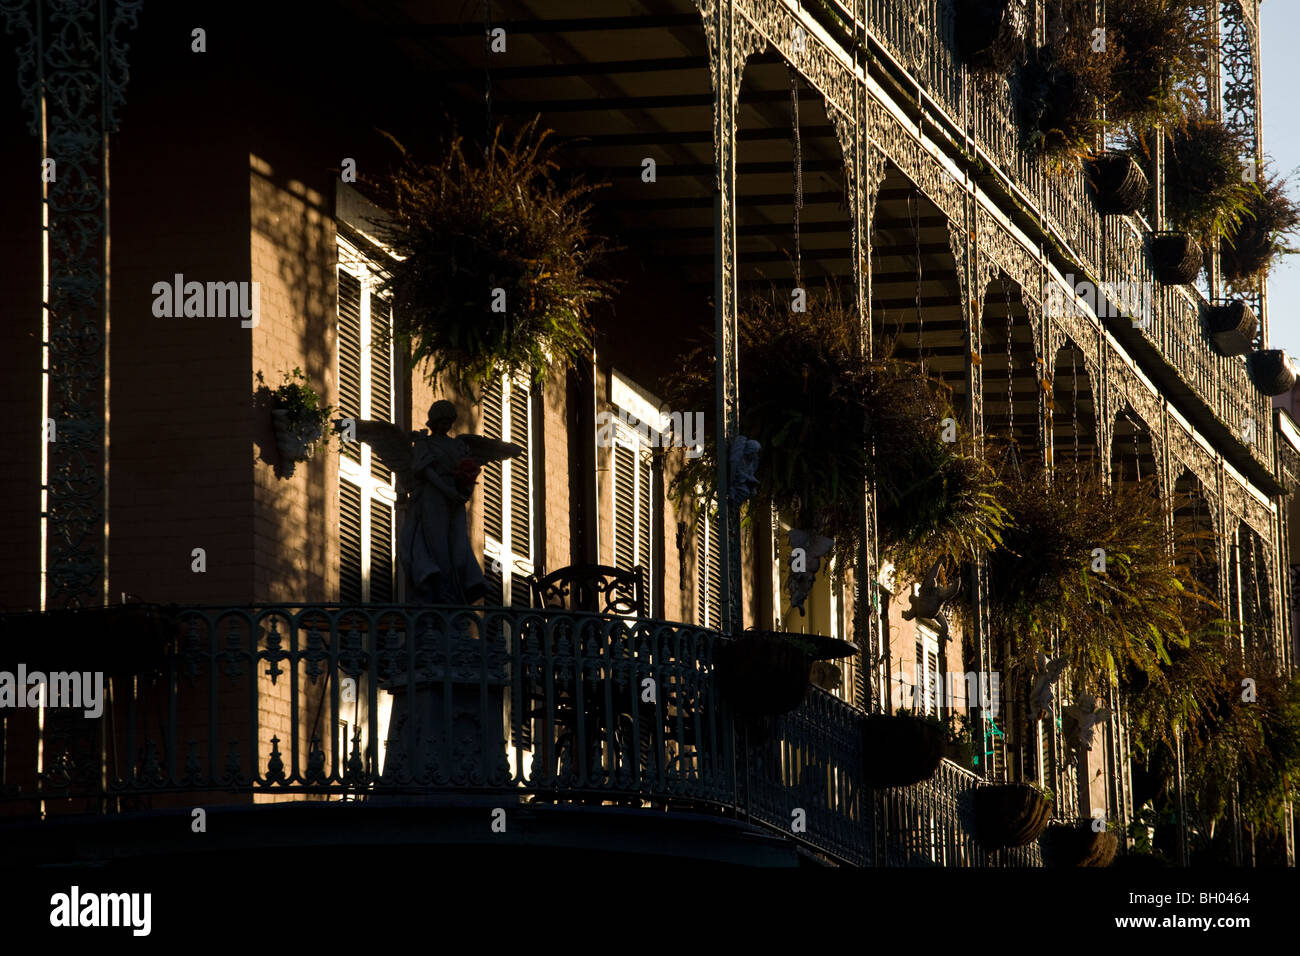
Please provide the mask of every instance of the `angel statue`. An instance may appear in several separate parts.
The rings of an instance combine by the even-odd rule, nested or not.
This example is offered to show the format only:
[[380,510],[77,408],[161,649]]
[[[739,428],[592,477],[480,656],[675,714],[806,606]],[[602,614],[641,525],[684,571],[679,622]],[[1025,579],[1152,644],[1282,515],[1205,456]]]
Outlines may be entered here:
[[355,438],[370,444],[375,454],[398,475],[399,493],[409,493],[409,504],[399,532],[399,551],[408,582],[407,600],[411,603],[442,605],[472,604],[484,595],[484,576],[470,545],[465,510],[482,464],[519,456],[525,451],[521,446],[472,434],[451,437],[448,432],[458,416],[453,403],[441,399],[430,406],[427,422],[428,430],[406,433],[391,423],[369,420],[355,421]]
[[945,604],[956,595],[960,588],[960,578],[954,579],[953,583],[942,585],[938,584],[938,577],[945,564],[942,558],[933,563],[927,573],[923,582],[914,586],[910,598],[911,607],[902,611],[902,619],[907,620],[919,619],[924,623],[933,625],[942,639],[947,640],[949,628],[943,608]]

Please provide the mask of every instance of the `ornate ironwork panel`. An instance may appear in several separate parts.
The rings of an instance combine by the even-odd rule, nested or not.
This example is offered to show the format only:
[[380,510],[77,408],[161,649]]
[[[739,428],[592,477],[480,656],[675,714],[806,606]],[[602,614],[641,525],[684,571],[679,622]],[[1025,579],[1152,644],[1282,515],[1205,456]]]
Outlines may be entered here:
[[54,423],[53,440],[46,442],[44,534],[47,543],[41,603],[54,608],[104,604],[107,586],[107,402],[108,320],[106,294],[108,274],[108,133],[114,132],[127,81],[125,36],[135,27],[142,0],[0,0],[0,12],[16,42],[20,95],[29,119],[29,132],[39,139],[40,158],[54,161],[52,181],[43,182],[47,232],[39,241],[48,242],[44,336],[46,350],[45,413]]

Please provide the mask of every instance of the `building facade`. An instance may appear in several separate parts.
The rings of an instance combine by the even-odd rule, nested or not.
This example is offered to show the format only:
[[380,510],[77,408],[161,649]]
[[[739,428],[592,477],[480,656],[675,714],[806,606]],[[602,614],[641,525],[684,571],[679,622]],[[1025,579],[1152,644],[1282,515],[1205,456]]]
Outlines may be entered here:
[[[988,627],[986,569],[974,561],[963,583],[971,614],[945,634],[902,613],[919,583],[897,576],[877,551],[870,487],[863,488],[867,548],[842,578],[820,573],[802,615],[787,601],[789,515],[681,507],[668,493],[676,465],[655,425],[662,413],[701,414],[724,448],[739,437],[737,306],[748,289],[817,279],[849,290],[867,349],[888,341],[953,389],[963,425],[1049,465],[1095,459],[1112,485],[1151,477],[1204,503],[1224,615],[1264,633],[1284,672],[1294,664],[1286,496],[1300,442],[1250,379],[1244,358],[1214,351],[1200,318],[1225,292],[1214,269],[1200,286],[1157,282],[1150,245],[1163,213],[1102,214],[1084,166],[1053,169],[1018,142],[1011,84],[978,81],[961,56],[956,6],[946,0],[643,0],[637,3],[502,0],[472,14],[435,5],[330,2],[308,21],[223,7],[195,12],[121,0],[60,17],[40,4],[0,3],[14,39],[6,114],[5,173],[33,188],[5,192],[4,359],[11,400],[0,591],[7,613],[5,660],[106,673],[102,716],[39,706],[4,712],[0,815],[22,821],[88,814],[84,838],[105,853],[118,846],[116,812],[293,803],[316,839],[329,839],[317,803],[388,822],[422,805],[415,840],[449,846],[501,843],[780,864],[1041,866],[1039,844],[992,850],[978,841],[967,808],[981,789],[1020,780],[1051,790],[1058,821],[1103,819],[1127,832],[1138,816],[1124,700],[1115,695],[1093,749],[1075,757],[1057,721],[1025,721],[1025,687],[988,683],[1006,662]],[[385,340],[394,319],[382,280],[394,263],[363,180],[393,156],[382,129],[413,149],[432,148],[453,125],[471,137],[536,116],[564,142],[570,169],[609,183],[594,200],[622,283],[582,363],[499,380],[480,395],[432,382]],[[435,399],[453,401],[460,430],[521,446],[523,454],[484,467],[468,506],[468,537],[486,580],[482,603],[430,610],[410,602],[400,542],[408,505],[396,471],[371,442],[335,442],[290,469],[278,441],[267,392],[297,368],[339,415],[418,431]],[[855,655],[821,671],[798,709],[757,722],[740,718],[718,686],[715,650],[747,628],[853,641]],[[902,710],[972,721],[976,758],[909,787],[875,786],[866,716]],[[1257,0],[1207,3],[1223,45],[1207,84],[1207,104],[1244,132],[1260,163]],[[714,334],[719,401],[708,409],[668,409],[664,392],[686,343]],[[1053,5],[1015,0],[1033,43],[1046,41]],[[78,656],[87,630],[154,652]],[[548,604],[536,583],[568,568],[574,592]],[[606,569],[599,594],[578,600],[576,583],[591,565]],[[1236,829],[1228,852],[1237,863],[1253,859],[1254,834]],[[23,854],[70,852],[28,827]],[[1186,863],[1191,839],[1180,819],[1165,854]],[[36,182],[34,171],[52,157],[58,178]],[[1267,348],[1267,299],[1253,300]],[[249,284],[238,311],[224,284]],[[1276,852],[1294,862],[1289,822]]]

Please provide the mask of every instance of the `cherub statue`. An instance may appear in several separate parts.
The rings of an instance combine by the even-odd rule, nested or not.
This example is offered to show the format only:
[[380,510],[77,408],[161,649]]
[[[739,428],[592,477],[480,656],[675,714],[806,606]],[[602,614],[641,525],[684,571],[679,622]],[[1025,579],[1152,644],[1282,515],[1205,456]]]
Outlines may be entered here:
[[816,575],[821,566],[821,558],[827,554],[833,546],[833,539],[799,529],[791,529],[788,533],[788,538],[791,549],[791,566],[787,584],[790,594],[791,606],[798,609],[801,615],[805,615],[804,603],[814,584]]
[[1054,692],[1052,686],[1060,677],[1065,668],[1067,660],[1064,656],[1050,659],[1044,654],[1040,653],[1037,660],[1037,667],[1030,695],[1029,711],[1034,720],[1042,720],[1052,713]]
[[412,603],[443,605],[472,604],[484,595],[484,576],[470,546],[465,510],[482,464],[522,455],[522,446],[465,433],[452,438],[448,433],[458,414],[452,403],[441,399],[430,406],[427,422],[428,430],[406,433],[391,423],[368,420],[356,420],[356,439],[369,443],[377,456],[398,475],[399,492],[409,493],[409,503],[399,534],[399,550],[409,586],[407,598]]
[[950,584],[941,587],[937,582],[939,573],[943,565],[943,560],[939,559],[933,563],[921,584],[914,587],[910,597],[911,607],[902,611],[901,617],[905,620],[919,619],[924,623],[933,625],[941,639],[947,639],[949,628],[942,608],[960,590],[960,580],[956,579]]
[[760,443],[739,434],[730,448],[729,458],[730,496],[734,504],[740,504],[752,497],[757,490],[758,482],[756,475],[761,447]]
[[1069,742],[1080,752],[1091,751],[1098,725],[1110,718],[1111,712],[1093,695],[1085,693],[1079,696],[1077,703],[1063,708],[1063,714],[1068,720],[1066,731]]

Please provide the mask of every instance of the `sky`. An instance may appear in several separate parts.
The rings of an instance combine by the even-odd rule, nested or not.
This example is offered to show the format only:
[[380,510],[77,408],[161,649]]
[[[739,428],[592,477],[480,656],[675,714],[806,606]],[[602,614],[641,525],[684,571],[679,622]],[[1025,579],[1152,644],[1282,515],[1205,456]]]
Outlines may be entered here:
[[[1261,32],[1263,147],[1278,172],[1290,174],[1290,195],[1300,201],[1300,57],[1296,56],[1295,38],[1300,34],[1300,0],[1266,0],[1261,7]],[[1285,349],[1292,358],[1300,358],[1300,255],[1283,257],[1272,269],[1268,290],[1269,337],[1271,347]],[[1300,246],[1300,235],[1290,240],[1292,245]]]

